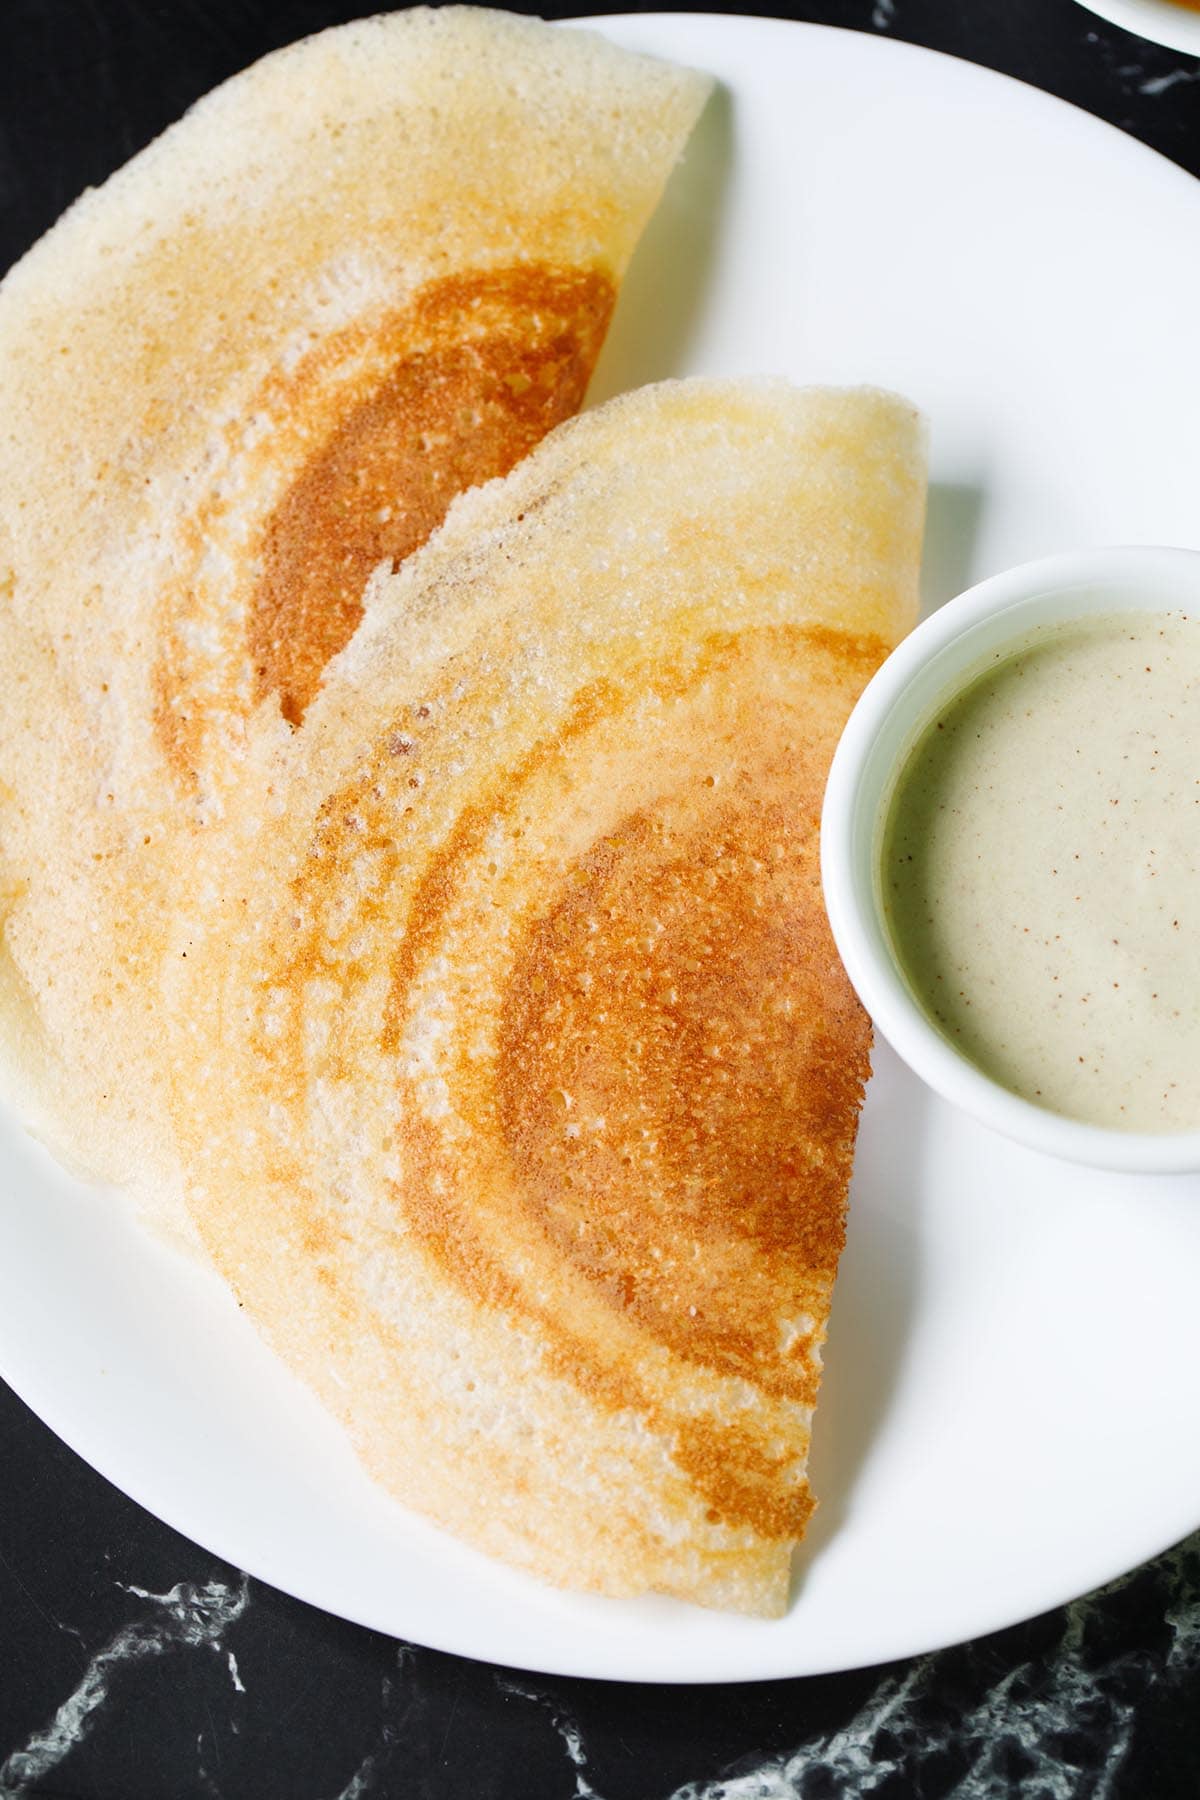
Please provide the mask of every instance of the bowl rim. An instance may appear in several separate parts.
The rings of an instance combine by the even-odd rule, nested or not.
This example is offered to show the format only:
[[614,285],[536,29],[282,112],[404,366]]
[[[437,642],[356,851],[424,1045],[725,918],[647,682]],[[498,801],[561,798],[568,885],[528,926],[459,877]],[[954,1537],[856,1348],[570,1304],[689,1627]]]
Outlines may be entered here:
[[[1190,588],[1200,611],[1200,549],[1125,545],[1063,552],[1016,566],[980,581],[919,623],[882,664],[855,705],[837,746],[826,785],[820,830],[821,873],[827,914],[839,954],[852,984],[882,1036],[935,1092],[1007,1137],[1067,1161],[1118,1172],[1176,1173],[1200,1170],[1200,1130],[1145,1132],[1098,1126],[1063,1116],[1012,1093],[966,1058],[928,1019],[898,967],[876,904],[874,875],[882,808],[889,798],[889,780],[940,693],[949,698],[980,659],[969,643],[985,631],[993,643],[1017,645],[1037,624],[1123,610],[1163,611],[1173,603],[1164,588]],[[1140,581],[1139,597],[1103,606],[1102,587],[1127,586],[1135,576]],[[935,669],[960,647],[959,671],[938,688]],[[1072,605],[1085,592],[1092,603]],[[901,748],[888,757],[888,739]]]
[[1172,0],[1080,0],[1080,4],[1089,12],[1148,41],[1200,57],[1200,13],[1189,11]]

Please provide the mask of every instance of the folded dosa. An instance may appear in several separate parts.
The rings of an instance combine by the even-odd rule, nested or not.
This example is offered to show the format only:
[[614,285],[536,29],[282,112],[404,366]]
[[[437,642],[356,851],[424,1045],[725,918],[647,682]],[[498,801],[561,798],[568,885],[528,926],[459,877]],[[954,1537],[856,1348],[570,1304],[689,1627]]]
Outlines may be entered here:
[[92,1170],[122,1176],[143,1161],[154,1115],[144,1054],[159,1029],[148,1011],[163,929],[190,868],[195,833],[218,828],[227,788],[237,785],[247,717],[264,706],[284,731],[302,721],[328,660],[354,634],[370,569],[408,556],[440,521],[455,492],[505,472],[548,430],[580,405],[628,259],[707,94],[708,79],[616,48],[597,37],[481,9],[449,7],[368,19],[289,47],[224,85],[99,190],[84,196],[8,277],[0,293],[0,648],[7,688],[0,730],[0,1033],[27,1112],[63,1153]]
[[912,407],[888,394],[701,380],[638,391],[561,426],[510,476],[459,498],[441,530],[398,572],[373,578],[361,631],[331,667],[309,715],[304,757],[283,765],[266,737],[171,963],[175,1101],[196,1224],[216,1263],[273,1345],[346,1423],[369,1468],[396,1494],[479,1546],[557,1582],[619,1595],[651,1589],[762,1614],[785,1605],[790,1553],[811,1511],[805,1460],[870,1044],[868,1025],[839,964],[822,909],[816,836],[826,770],[848,710],[879,660],[914,619],[924,495],[922,431]]

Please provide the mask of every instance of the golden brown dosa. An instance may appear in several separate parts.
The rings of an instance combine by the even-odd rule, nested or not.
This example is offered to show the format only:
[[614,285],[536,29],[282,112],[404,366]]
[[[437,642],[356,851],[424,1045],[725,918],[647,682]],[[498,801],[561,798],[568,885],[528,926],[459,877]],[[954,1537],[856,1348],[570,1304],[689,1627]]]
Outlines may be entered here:
[[845,716],[873,668],[914,619],[925,480],[921,428],[909,405],[876,391],[798,391],[781,384],[690,382],[643,390],[561,426],[510,476],[458,499],[440,532],[396,574],[374,578],[361,632],[331,667],[306,725],[305,756],[284,765],[264,734],[216,864],[198,870],[196,908],[173,957],[171,1060],[194,1218],[214,1259],[271,1342],[347,1424],[368,1466],[398,1495],[480,1546],[558,1582],[620,1595],[650,1589],[765,1614],[784,1607],[790,1555],[811,1511],[805,1462],[869,1048],[868,1026],[836,957],[821,904],[816,833],[826,770]]
[[328,660],[353,635],[370,569],[409,556],[462,488],[506,472],[547,430],[580,405],[628,258],[710,88],[706,78],[615,48],[597,37],[485,10],[453,7],[364,20],[287,48],[225,84],[99,190],[82,198],[0,288],[0,649],[7,691],[0,731],[0,1037],[27,1112],[65,1155],[94,1171],[124,1176],[146,1159],[153,1127],[154,975],[178,889],[187,883],[197,834],[219,829],[226,790],[238,786],[247,719],[263,705],[283,732],[303,719]]

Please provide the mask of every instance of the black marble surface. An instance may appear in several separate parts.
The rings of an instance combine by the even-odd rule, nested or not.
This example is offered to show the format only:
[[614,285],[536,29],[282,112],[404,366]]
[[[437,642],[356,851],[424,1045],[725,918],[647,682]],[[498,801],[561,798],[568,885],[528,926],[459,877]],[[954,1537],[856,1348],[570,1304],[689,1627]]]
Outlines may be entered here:
[[[661,1688],[520,1675],[394,1641],[322,1614],[245,1577],[142,1512],[65,1449],[7,1389],[0,1395],[0,1794],[106,1800],[366,1800],[377,1795],[436,1800],[774,1800],[1027,1795],[1042,1800],[1194,1800],[1200,1793],[1200,1537],[1075,1605],[978,1642],[907,1663],[831,1677],[714,1688]],[[266,50],[365,9],[348,0],[2,0],[0,7],[0,263],[9,263],[85,184],[101,179],[201,93]],[[999,68],[1092,110],[1200,175],[1200,65],[1112,28],[1068,0],[815,0],[788,15],[907,39]]]

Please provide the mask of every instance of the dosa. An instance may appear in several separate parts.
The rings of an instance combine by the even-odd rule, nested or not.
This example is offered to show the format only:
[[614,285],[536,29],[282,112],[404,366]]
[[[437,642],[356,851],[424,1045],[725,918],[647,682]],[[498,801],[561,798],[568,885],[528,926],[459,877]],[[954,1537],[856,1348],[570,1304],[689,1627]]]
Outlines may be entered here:
[[484,1549],[558,1583],[623,1595],[650,1589],[761,1614],[784,1608],[791,1554],[812,1509],[805,1466],[869,1049],[869,1026],[836,957],[822,906],[816,836],[826,770],[845,717],[876,664],[915,618],[924,492],[923,430],[910,405],[874,390],[797,390],[780,383],[691,381],[641,390],[558,427],[510,476],[457,499],[440,531],[397,572],[373,577],[359,634],[330,667],[307,721],[304,757],[285,760],[264,732],[215,863],[197,870],[195,905],[170,958],[174,1102],[193,1215],[211,1256],[274,1347],[344,1421],[369,1469],[397,1495]]
[[227,792],[238,785],[248,719],[264,708],[282,734],[296,734],[332,656],[354,635],[369,571],[412,554],[461,489],[503,473],[581,403],[628,259],[711,86],[707,78],[620,50],[595,36],[485,10],[449,7],[364,20],[289,47],[225,84],[97,191],[85,195],[9,275],[0,292],[0,646],[7,687],[0,733],[0,1036],[6,1074],[27,1116],[65,1157],[91,1172],[124,1179],[154,1154],[158,1025],[154,997],[163,941],[202,835],[219,832]]

